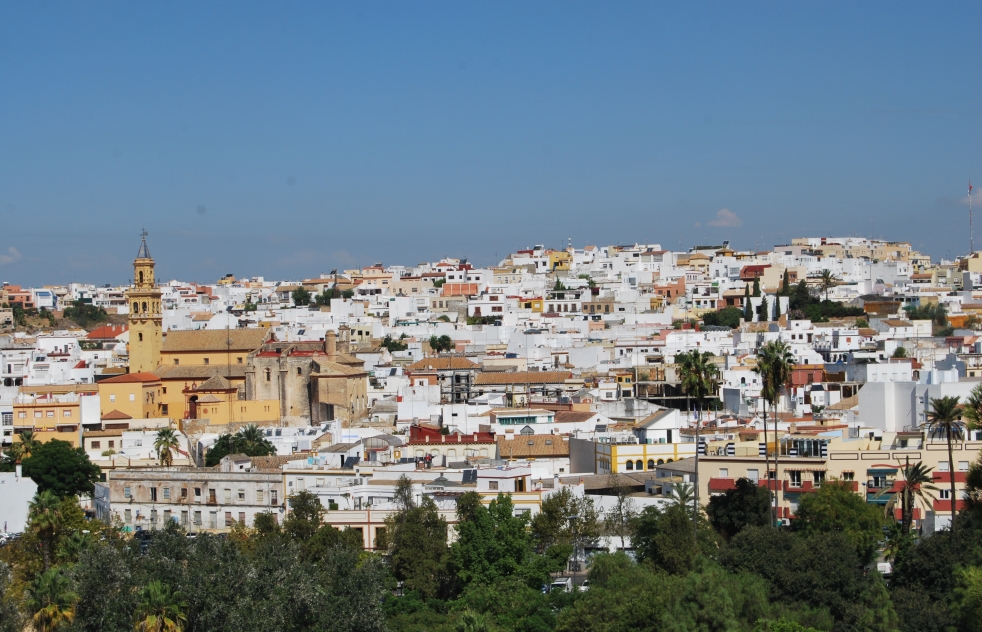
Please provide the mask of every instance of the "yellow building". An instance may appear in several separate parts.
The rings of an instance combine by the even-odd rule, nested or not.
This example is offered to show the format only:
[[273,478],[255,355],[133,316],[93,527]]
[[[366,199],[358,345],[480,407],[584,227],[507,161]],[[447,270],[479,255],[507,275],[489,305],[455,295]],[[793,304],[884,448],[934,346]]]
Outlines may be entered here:
[[23,394],[17,396],[13,405],[13,414],[15,438],[24,430],[29,429],[33,431],[35,440],[45,442],[55,439],[69,442],[74,447],[79,447],[81,438],[81,409],[79,395],[72,393],[58,395],[49,393],[35,396]]
[[154,418],[166,416],[162,408],[162,384],[160,378],[153,373],[141,372],[126,374],[100,381],[97,385],[99,389],[101,412],[103,418],[109,416],[120,417],[120,413],[131,418]]
[[154,270],[155,264],[149,253],[145,238],[147,234],[144,230],[141,245],[134,263],[133,287],[127,294],[127,301],[129,305],[129,370],[133,373],[147,372],[155,370],[160,362],[160,353],[162,345],[162,321],[161,292],[155,282]]
[[638,471],[653,471],[657,466],[695,456],[696,446],[695,441],[685,443],[627,443],[623,444],[601,443],[596,444],[595,452],[596,456],[596,470],[597,474],[620,473]]
[[549,251],[549,271],[569,271],[573,258],[571,253],[568,251]]
[[247,422],[275,422],[280,420],[280,409],[279,400],[252,400],[238,399],[239,389],[221,376],[215,375],[198,386],[183,389],[182,394],[186,401],[184,419],[207,419],[210,425],[220,425]]

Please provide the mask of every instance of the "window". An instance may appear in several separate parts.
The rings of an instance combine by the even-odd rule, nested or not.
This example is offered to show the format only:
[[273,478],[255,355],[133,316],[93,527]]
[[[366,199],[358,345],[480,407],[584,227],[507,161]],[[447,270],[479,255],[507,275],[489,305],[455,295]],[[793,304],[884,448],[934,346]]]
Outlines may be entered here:
[[203,364],[208,365],[210,364],[210,362],[209,358],[203,358]]
[[497,490],[499,489],[498,482],[499,481],[489,481],[489,489],[492,490]]
[[241,502],[245,502],[246,494],[244,489],[240,489],[239,491],[238,489],[238,500]]
[[100,441],[92,441],[91,444],[91,449],[95,450],[100,449]]
[[168,501],[171,497],[171,488],[167,487],[163,488],[163,498]]
[[130,509],[125,509],[124,512],[124,520],[127,524],[132,522],[132,510]]
[[958,464],[958,471],[961,472],[967,472],[969,469],[969,462],[967,461],[959,461]]
[[174,358],[173,361],[173,365],[179,365],[179,360],[178,358]]
[[34,417],[37,418],[41,418],[43,415],[42,411],[35,411],[34,413]]
[[26,412],[24,411],[19,411],[18,414],[18,418],[26,418],[27,416]]
[[243,358],[241,357],[237,357],[237,364],[242,364],[243,362]]
[[627,471],[633,471],[634,467],[633,461],[629,460],[626,462],[626,466],[625,466]]
[[239,512],[238,516],[238,520],[240,524],[244,525],[246,520],[246,516],[245,512]]
[[153,487],[151,488],[150,489],[150,498],[151,502],[156,502],[157,500],[157,488]]
[[201,497],[201,488],[199,487],[195,487],[194,490],[194,494],[196,498],[196,499]]
[[135,394],[131,393],[130,395],[129,393],[129,401],[133,402],[134,400],[135,402],[136,398]]
[[277,496],[278,494],[276,489],[270,491],[271,501],[272,506],[277,504]]
[[302,369],[301,367],[297,367],[297,374],[298,376],[302,376]]
[[184,510],[181,511],[181,516],[180,518],[181,524],[186,526],[188,522],[188,511]]
[[821,486],[825,479],[826,471],[813,471],[813,484],[816,486]]
[[855,476],[854,472],[850,471],[843,471],[841,479],[844,481],[851,481],[855,480]]
[[129,487],[124,487],[124,498],[130,498],[132,497],[131,492],[131,488]]
[[108,443],[108,447],[112,450],[115,446],[114,447],[115,441],[113,440],[109,440]]
[[949,470],[949,462],[947,461],[940,461],[938,465],[938,471],[941,472],[948,472]]
[[225,526],[230,526],[232,525],[234,521],[232,517],[232,512],[228,511],[226,512],[225,513]]
[[257,490],[256,495],[256,500],[259,504],[263,503],[263,490]]
[[728,468],[719,468],[719,478],[728,478],[729,476]]
[[224,492],[224,498],[226,503],[231,503],[232,499],[232,493],[230,489],[225,489]]
[[759,469],[747,469],[747,478],[755,483],[759,480]]
[[138,333],[138,341],[141,342],[143,341],[143,333]]
[[801,487],[801,471],[790,471],[789,473],[790,487]]
[[161,413],[166,416],[169,412],[169,405],[167,404],[162,404],[161,407]]
[[171,522],[171,511],[166,509],[163,512],[163,522],[166,524],[170,522]]
[[63,413],[63,417],[71,417],[72,415],[71,410],[64,410]]
[[194,514],[194,524],[200,526],[202,523],[202,512],[200,511],[195,511]]
[[950,500],[950,489],[940,489],[938,491],[940,501],[941,500]]

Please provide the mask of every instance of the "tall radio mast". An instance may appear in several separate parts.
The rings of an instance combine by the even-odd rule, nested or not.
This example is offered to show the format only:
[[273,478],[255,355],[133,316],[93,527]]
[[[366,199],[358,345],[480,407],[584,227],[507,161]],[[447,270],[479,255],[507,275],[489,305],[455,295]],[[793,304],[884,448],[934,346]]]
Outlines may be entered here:
[[973,233],[972,200],[972,188],[971,180],[969,180],[968,192],[969,208],[970,230],[970,255],[974,254],[974,237]]

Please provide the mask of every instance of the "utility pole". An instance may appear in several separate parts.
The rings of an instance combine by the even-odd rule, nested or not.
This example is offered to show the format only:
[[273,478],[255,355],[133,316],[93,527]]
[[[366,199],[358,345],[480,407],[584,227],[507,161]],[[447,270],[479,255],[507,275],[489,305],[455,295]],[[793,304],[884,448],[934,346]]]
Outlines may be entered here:
[[970,239],[970,250],[969,255],[971,256],[974,252],[973,218],[972,199],[972,191],[973,187],[969,179],[968,191],[969,209]]

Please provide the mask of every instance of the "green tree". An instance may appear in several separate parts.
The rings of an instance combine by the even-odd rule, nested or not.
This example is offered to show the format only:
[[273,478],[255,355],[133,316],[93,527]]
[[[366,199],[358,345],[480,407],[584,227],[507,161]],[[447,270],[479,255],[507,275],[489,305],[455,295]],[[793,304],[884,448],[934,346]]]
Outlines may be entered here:
[[925,429],[929,435],[945,437],[947,444],[949,471],[953,474],[949,475],[952,521],[951,526],[952,532],[956,528],[954,519],[957,508],[957,498],[953,456],[953,441],[960,440],[964,437],[965,424],[961,419],[961,409],[958,396],[946,396],[939,398],[931,398],[931,409],[928,413],[925,425]]
[[33,429],[28,428],[23,430],[17,435],[20,440],[21,452],[21,457],[24,458],[32,456],[34,450],[42,443],[35,438]]
[[789,296],[791,292],[790,274],[788,268],[785,268],[783,274],[782,283],[779,294],[781,296]]
[[60,497],[50,490],[46,490],[37,493],[29,504],[28,519],[28,527],[39,539],[44,562],[45,571],[50,569],[55,537],[61,523],[62,502]]
[[743,316],[743,312],[739,309],[735,307],[729,306],[718,311],[705,313],[702,317],[704,326],[725,326],[733,329],[739,327],[740,321]]
[[434,353],[449,352],[455,350],[455,344],[451,337],[447,335],[443,335],[438,337],[434,335],[429,340],[429,344]]
[[75,611],[75,605],[80,597],[73,590],[70,579],[64,575],[60,569],[50,569],[38,575],[27,589],[27,596],[24,603],[30,615],[35,629],[39,632],[50,632],[58,629],[69,623],[74,619]]
[[294,539],[301,541],[309,540],[320,528],[324,510],[317,494],[304,490],[291,495],[288,499],[288,504],[290,508],[290,512],[284,523],[284,532]]
[[[705,400],[710,397],[715,397],[718,390],[719,372],[713,361],[714,355],[709,352],[701,352],[696,349],[676,356],[676,363],[679,367],[678,378],[682,389],[688,398],[694,399],[701,414]],[[698,523],[699,509],[699,500],[698,487],[696,487],[693,502],[693,527]],[[700,440],[701,421],[696,423],[696,437],[697,445]],[[697,450],[695,462],[698,471],[698,452]]]
[[753,284],[753,289],[752,293],[753,297],[761,297],[761,290],[760,281],[759,277],[755,277]]
[[33,449],[31,456],[22,461],[24,474],[32,479],[38,486],[39,491],[50,491],[61,497],[92,494],[95,482],[100,479],[101,469],[91,462],[82,447],[73,448],[70,443],[55,439],[39,445]]
[[347,547],[360,552],[364,544],[361,532],[348,528],[341,530],[329,525],[322,525],[317,530],[304,544],[304,554],[308,560],[317,563],[326,558],[331,550],[340,547]]
[[626,548],[625,538],[630,537],[633,522],[637,515],[638,511],[633,499],[631,498],[632,488],[624,483],[622,478],[615,473],[611,473],[608,478],[608,488],[613,491],[616,500],[604,517],[604,532],[607,536],[620,538],[621,550]]
[[180,444],[177,433],[172,428],[163,428],[156,433],[154,444],[154,450],[161,465],[170,467],[173,463],[173,453],[179,450]]
[[393,339],[392,335],[386,334],[381,343],[380,346],[387,349],[389,352],[402,351],[408,349],[408,345],[400,341],[405,337],[405,333],[400,340]]
[[[791,369],[794,363],[794,358],[788,345],[783,340],[775,340],[765,344],[760,350],[754,370],[761,376],[761,395],[773,412],[775,449],[774,453],[775,473],[775,480],[779,483],[781,479],[779,466],[780,440],[776,407],[783,389],[790,383]],[[768,489],[770,489],[770,481],[769,450],[765,450],[765,460],[768,473]],[[768,445],[767,432],[767,417],[765,404],[764,419],[764,435],[765,445]],[[780,507],[780,490],[775,488],[776,505]],[[776,525],[777,517],[775,514],[772,518],[772,524]]]
[[543,552],[556,545],[565,545],[574,546],[596,540],[602,532],[601,516],[595,507],[592,499],[576,495],[566,486],[552,494],[542,501],[540,512],[533,517],[530,524],[530,531],[537,550]]
[[404,583],[405,589],[415,591],[427,598],[431,598],[443,593],[449,581],[448,572],[449,551],[447,545],[447,523],[440,515],[436,506],[430,498],[424,498],[422,504],[400,511],[390,526],[387,522],[387,530],[391,531],[390,540],[390,567],[394,576]]
[[824,269],[821,273],[819,284],[820,289],[825,295],[825,301],[829,302],[829,291],[838,285],[838,278],[830,269]]
[[849,540],[863,563],[867,563],[873,559],[879,541],[882,535],[882,512],[851,490],[847,483],[832,481],[826,481],[817,492],[802,495],[793,525],[794,530],[808,536],[824,533],[841,533]]
[[982,567],[976,566],[958,569],[956,573],[957,581],[957,587],[953,596],[955,609],[960,622],[959,630],[967,632],[982,632]]
[[753,313],[750,298],[750,292],[749,285],[745,285],[745,291],[743,299],[743,318],[745,322],[752,322],[753,318]]
[[900,359],[907,358],[907,350],[902,346],[898,346],[894,351],[891,357],[896,359]]
[[91,329],[98,325],[109,321],[108,313],[103,308],[84,303],[80,300],[75,300],[70,306],[65,308],[63,312],[64,318],[72,320],[80,327],[87,329]]
[[22,619],[15,600],[10,589],[12,578],[12,574],[8,565],[0,560],[0,632],[21,632],[23,628]]
[[748,526],[767,526],[770,521],[770,497],[768,491],[747,478],[740,478],[735,483],[734,488],[728,490],[723,494],[716,495],[711,498],[706,510],[709,521],[713,528],[728,540]]
[[181,632],[187,620],[185,613],[187,603],[179,591],[172,590],[167,584],[155,580],[140,588],[138,593],[139,603],[136,612],[136,624],[135,629],[139,632]]
[[299,287],[291,293],[291,297],[295,306],[306,306],[310,304],[312,297],[310,291],[303,287]]
[[962,416],[968,428],[975,430],[982,429],[982,382],[974,387],[966,399],[962,407]]
[[654,506],[645,507],[635,519],[632,540],[635,554],[639,561],[647,561],[673,575],[683,575],[691,570],[701,550],[711,539],[705,532],[705,521],[699,520],[700,536],[698,540],[693,537],[693,528],[688,508],[680,504],[673,504],[662,510]]
[[888,515],[892,515],[895,508],[899,505],[901,509],[901,534],[905,536],[910,535],[916,501],[920,500],[926,507],[931,507],[933,498],[925,492],[938,490],[932,483],[933,479],[930,473],[933,468],[928,468],[921,462],[911,464],[908,457],[904,463],[899,465],[900,478],[894,485],[879,492],[877,496],[890,495],[889,499],[885,506],[885,510]]
[[450,560],[461,583],[465,587],[473,583],[491,584],[503,578],[517,576],[533,589],[539,586],[548,578],[545,558],[540,560],[533,553],[533,545],[528,529],[528,521],[525,515],[515,516],[510,495],[501,494],[486,507],[482,504],[480,495],[475,492],[468,492],[459,497],[457,503],[458,522],[455,528],[458,536],[450,551]]
[[225,434],[219,437],[215,444],[208,450],[205,463],[208,468],[218,465],[221,459],[230,454],[244,454],[248,456],[267,456],[276,454],[275,447],[266,439],[262,431],[254,425],[250,424],[242,428],[235,434]]

